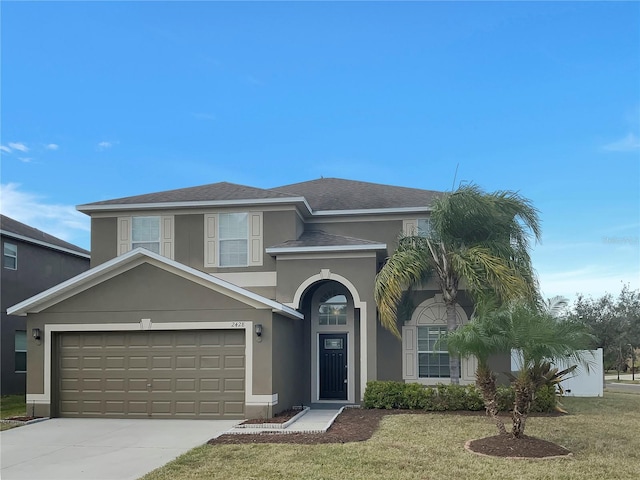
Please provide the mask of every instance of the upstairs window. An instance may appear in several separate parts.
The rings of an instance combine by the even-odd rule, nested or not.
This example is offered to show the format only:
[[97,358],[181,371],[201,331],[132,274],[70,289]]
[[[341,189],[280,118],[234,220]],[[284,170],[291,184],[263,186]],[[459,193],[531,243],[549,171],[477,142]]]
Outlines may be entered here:
[[423,219],[418,219],[417,222],[417,232],[416,232],[418,236],[425,237],[429,236],[431,232],[431,222],[429,218],[425,218]]
[[132,249],[140,247],[145,248],[156,253],[160,253],[160,217],[132,217]]
[[8,269],[17,270],[17,245],[5,242],[4,245],[3,266]]
[[224,267],[237,266],[247,266],[248,262],[248,227],[247,223],[248,217],[247,213],[229,213],[219,215],[219,238],[220,266]]
[[136,248],[143,248],[171,259],[174,259],[174,218],[172,215],[154,216],[146,215],[148,216],[122,216],[117,218],[117,223],[118,255],[124,254]]
[[263,262],[263,212],[253,212],[210,213],[204,215],[204,268],[249,267],[261,266]]
[[430,218],[419,218],[417,219],[403,220],[403,234],[409,236],[418,236],[425,237],[430,234],[432,229],[431,222]]

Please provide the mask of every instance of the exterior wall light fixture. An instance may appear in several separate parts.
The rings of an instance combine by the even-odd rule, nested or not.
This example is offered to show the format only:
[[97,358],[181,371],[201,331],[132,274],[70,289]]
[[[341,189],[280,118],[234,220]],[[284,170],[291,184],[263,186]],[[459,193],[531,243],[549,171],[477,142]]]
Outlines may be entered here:
[[257,337],[261,337],[262,335],[263,328],[262,324],[256,324],[255,327],[255,333]]
[[41,338],[41,330],[38,328],[33,328],[32,331],[32,335],[35,340],[40,340]]

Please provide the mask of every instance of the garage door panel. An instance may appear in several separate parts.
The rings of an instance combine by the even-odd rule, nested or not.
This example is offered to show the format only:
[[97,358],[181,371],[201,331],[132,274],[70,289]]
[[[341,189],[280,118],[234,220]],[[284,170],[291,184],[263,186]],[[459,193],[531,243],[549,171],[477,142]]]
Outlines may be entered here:
[[228,331],[87,332],[61,334],[59,344],[59,410],[61,416],[98,416],[142,418],[244,418],[244,330]]
[[238,355],[227,355],[224,359],[224,369],[244,369],[244,356]]
[[203,355],[199,357],[199,369],[220,369],[221,363],[220,356],[216,355],[209,356],[207,355]]

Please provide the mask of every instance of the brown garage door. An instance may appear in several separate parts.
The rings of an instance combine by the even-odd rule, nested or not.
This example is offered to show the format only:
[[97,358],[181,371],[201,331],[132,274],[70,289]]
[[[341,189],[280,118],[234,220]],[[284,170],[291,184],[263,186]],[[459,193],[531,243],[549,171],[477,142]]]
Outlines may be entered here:
[[239,419],[244,417],[245,342],[243,330],[200,330],[195,331],[109,332],[84,332],[60,334],[58,345],[58,395],[59,415],[64,417],[171,418]]

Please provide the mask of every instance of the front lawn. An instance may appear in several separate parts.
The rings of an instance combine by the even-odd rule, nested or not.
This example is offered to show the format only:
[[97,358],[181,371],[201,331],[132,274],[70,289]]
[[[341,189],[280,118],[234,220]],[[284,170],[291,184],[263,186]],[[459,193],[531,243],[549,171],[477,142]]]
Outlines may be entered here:
[[[8,395],[0,397],[0,418],[3,419],[15,416],[22,416],[26,414],[25,395]],[[4,423],[0,423],[0,430],[6,430],[17,426],[17,424]]]
[[391,415],[384,418],[379,429],[369,441],[354,443],[314,445],[275,444],[209,445],[196,448],[167,465],[145,476],[144,480],[248,479],[390,479],[443,479],[462,478],[485,479],[619,479],[640,478],[640,395],[607,392],[604,398],[565,398],[562,402],[571,415],[556,417],[531,417],[528,421],[526,434],[563,445],[574,453],[573,457],[549,460],[514,460],[480,457],[463,450],[465,441],[496,434],[495,429],[485,417],[449,414]]

